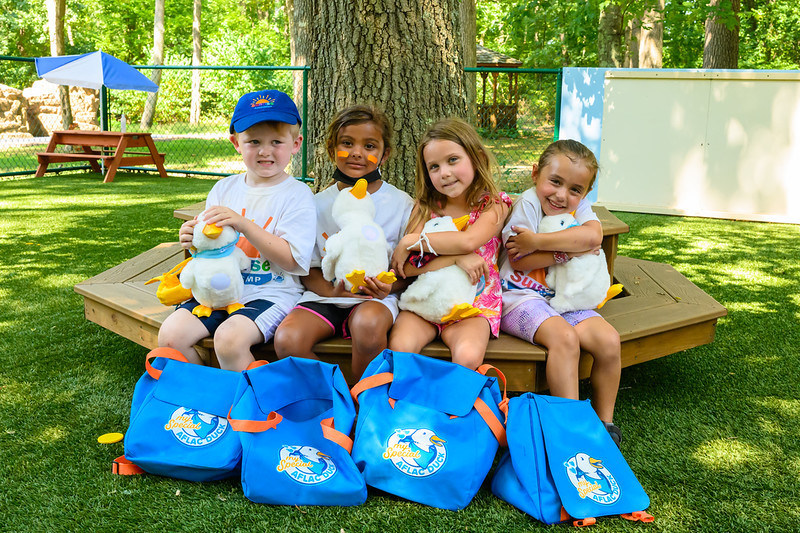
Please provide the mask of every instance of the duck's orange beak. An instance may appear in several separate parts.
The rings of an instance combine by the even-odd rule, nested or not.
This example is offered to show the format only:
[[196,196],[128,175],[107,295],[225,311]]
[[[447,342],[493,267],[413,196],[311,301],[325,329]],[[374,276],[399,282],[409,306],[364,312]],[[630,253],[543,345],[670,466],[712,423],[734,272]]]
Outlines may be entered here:
[[363,199],[367,192],[367,188],[368,182],[364,179],[359,179],[353,187],[351,188],[350,193],[358,199]]
[[466,226],[469,220],[470,216],[471,215],[465,215],[463,216],[458,218],[453,220],[453,221],[458,229],[459,230],[463,230]]
[[202,232],[203,234],[212,239],[216,239],[220,236],[222,232],[222,228],[219,227],[214,224],[207,224],[204,228]]

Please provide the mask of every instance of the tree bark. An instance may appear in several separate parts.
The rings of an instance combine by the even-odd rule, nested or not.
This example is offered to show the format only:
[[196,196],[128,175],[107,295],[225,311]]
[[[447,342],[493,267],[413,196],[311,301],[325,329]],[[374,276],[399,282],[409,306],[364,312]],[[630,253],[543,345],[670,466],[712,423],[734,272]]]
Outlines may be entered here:
[[705,43],[703,57],[703,68],[714,69],[738,69],[739,43],[739,21],[738,14],[740,7],[740,0],[710,0],[708,5],[713,9],[705,23]]
[[[154,36],[152,56],[152,61],[153,65],[163,65],[164,61],[164,48],[165,30],[164,26],[165,8],[165,0],[155,0],[154,15]],[[158,98],[158,92],[148,94],[140,125],[141,129],[150,129],[152,126]],[[160,84],[162,71],[159,68],[152,71],[151,79],[156,85]]]
[[[60,56],[65,55],[64,32],[65,0],[47,0],[48,25],[49,29],[50,47],[51,56]],[[69,87],[60,84],[59,90],[62,124],[62,129],[69,129],[73,121],[72,113],[69,94]]]
[[394,154],[384,168],[385,180],[411,193],[414,186],[416,146],[430,121],[449,116],[468,117],[467,77],[464,72],[465,60],[461,0],[294,0],[292,32],[293,64],[311,65],[309,96],[307,147],[309,151],[309,167],[318,188],[329,183],[333,168],[325,151],[326,128],[335,112],[356,103],[374,104],[386,111],[394,127]]
[[639,42],[638,56],[638,66],[641,68],[662,68],[663,58],[663,16],[665,5],[665,0],[656,0],[653,6],[645,11],[642,20]]
[[600,67],[611,67],[618,68],[622,66],[624,61],[624,54],[622,48],[622,41],[624,32],[623,27],[623,14],[621,6],[612,0],[601,13],[599,21],[598,42],[598,62]]
[[639,68],[640,43],[640,36],[642,32],[642,20],[638,17],[632,17],[625,26],[625,53],[624,68]]
[[[192,66],[200,66],[202,62],[201,14],[202,12],[202,0],[193,0],[193,15],[192,38],[193,47],[192,62]],[[192,77],[191,101],[190,112],[190,125],[199,125],[201,112],[201,70],[192,70]]]
[[[462,24],[462,31],[463,67],[476,67],[476,49],[477,37],[476,14],[476,0],[461,0],[461,11],[460,15]],[[468,113],[467,119],[475,126],[475,122],[477,118],[477,111],[476,102],[477,96],[476,73],[466,73],[466,93]]]

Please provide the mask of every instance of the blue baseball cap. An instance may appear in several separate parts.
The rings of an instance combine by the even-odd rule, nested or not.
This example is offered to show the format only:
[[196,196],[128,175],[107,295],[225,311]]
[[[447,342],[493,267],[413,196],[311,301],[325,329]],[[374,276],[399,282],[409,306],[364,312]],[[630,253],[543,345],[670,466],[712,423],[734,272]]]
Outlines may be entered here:
[[275,121],[290,124],[301,124],[301,119],[295,104],[286,93],[276,90],[263,90],[245,94],[239,100],[235,108],[230,125],[230,133],[242,132],[256,124],[266,121]]

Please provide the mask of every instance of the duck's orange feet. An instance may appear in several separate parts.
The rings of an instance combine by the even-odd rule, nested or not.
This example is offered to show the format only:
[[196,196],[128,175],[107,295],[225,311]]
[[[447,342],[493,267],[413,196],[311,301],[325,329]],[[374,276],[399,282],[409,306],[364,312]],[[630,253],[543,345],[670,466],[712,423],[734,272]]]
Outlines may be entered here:
[[382,272],[375,277],[383,283],[392,284],[397,280],[396,274],[393,272]]
[[460,320],[472,317],[480,314],[480,310],[472,306],[471,304],[464,303],[454,306],[450,313],[442,318],[442,322],[444,323],[456,320]]
[[192,310],[192,314],[198,317],[209,317],[213,310],[209,307],[202,305],[198,305]]
[[365,270],[354,270],[345,276],[348,282],[350,282],[352,286],[350,290],[351,293],[355,294],[359,292],[359,287],[364,286],[365,282]]

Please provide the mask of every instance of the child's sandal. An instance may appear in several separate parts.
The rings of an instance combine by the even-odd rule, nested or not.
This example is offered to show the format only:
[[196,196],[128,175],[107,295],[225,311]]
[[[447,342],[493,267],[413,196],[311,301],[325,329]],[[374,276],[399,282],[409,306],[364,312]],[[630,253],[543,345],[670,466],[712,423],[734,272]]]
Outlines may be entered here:
[[604,421],[605,428],[618,448],[621,448],[621,431],[619,427],[612,423],[605,423]]

